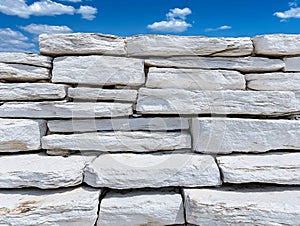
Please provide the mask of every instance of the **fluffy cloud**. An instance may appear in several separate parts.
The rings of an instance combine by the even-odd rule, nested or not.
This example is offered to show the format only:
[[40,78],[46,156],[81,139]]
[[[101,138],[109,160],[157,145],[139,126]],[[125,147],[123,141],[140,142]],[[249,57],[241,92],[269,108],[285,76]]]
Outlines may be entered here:
[[290,18],[300,18],[300,9],[297,5],[297,2],[295,1],[293,2],[289,2],[290,9],[283,12],[276,12],[272,15],[276,16],[281,19],[281,23],[283,21],[285,21]]
[[222,30],[228,30],[232,28],[233,27],[226,25],[221,26],[216,28],[209,28],[205,29],[205,32],[217,31]]
[[28,40],[29,39],[20,32],[16,31],[15,31],[9,28],[0,28],[0,51],[30,51],[36,46],[32,43],[29,43]]
[[189,27],[192,27],[192,25],[186,22],[186,16],[190,15],[193,12],[188,8],[184,8],[182,9],[176,8],[172,9],[170,9],[169,13],[166,14],[167,19],[166,21],[154,22],[154,23],[147,26],[147,28],[153,30],[153,31],[166,32],[171,32],[178,33],[186,31]]
[[[37,16],[48,16],[65,15],[63,14],[72,15],[77,13],[82,15],[82,18],[90,20],[94,19],[97,12],[96,8],[89,6],[82,6],[78,9],[76,9],[72,6],[66,5],[49,0],[43,0],[37,1],[29,5],[26,2],[26,0],[0,0],[0,12],[1,12],[7,15],[11,15],[18,16],[22,18],[28,18],[32,15]],[[80,2],[77,0],[69,0],[69,2]]]
[[31,24],[26,26],[20,27],[20,28],[27,32],[31,33],[32,34],[38,35],[44,33],[50,34],[53,33],[69,33],[73,31],[68,27],[66,26],[54,26],[43,24]]

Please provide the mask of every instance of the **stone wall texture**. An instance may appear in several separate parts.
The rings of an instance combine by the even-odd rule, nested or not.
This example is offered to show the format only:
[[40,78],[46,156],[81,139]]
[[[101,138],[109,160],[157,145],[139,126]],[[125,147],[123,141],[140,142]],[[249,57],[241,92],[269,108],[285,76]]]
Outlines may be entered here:
[[112,35],[75,33],[71,34],[44,34],[39,37],[40,54],[0,52],[0,225],[11,226],[53,225],[72,226],[138,226],[189,225],[209,226],[220,225],[300,225],[300,35],[275,34],[258,36],[253,38],[215,38],[178,36],[144,35],[129,37],[117,37]]

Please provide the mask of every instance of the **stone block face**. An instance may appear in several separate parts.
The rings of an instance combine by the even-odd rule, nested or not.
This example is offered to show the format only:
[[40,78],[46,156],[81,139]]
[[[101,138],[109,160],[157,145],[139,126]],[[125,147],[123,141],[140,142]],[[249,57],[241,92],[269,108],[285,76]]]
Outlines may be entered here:
[[185,196],[186,218],[188,223],[201,226],[216,225],[290,225],[296,225],[300,224],[299,213],[300,215],[300,193],[299,189],[286,187],[276,188],[244,188],[238,189],[237,188],[226,188],[214,189],[184,189]]
[[139,95],[137,103],[137,111],[141,114],[210,114],[229,114],[264,115],[282,115],[291,114],[300,110],[299,98],[295,93],[286,91],[271,91],[267,92],[245,91],[203,91],[195,90],[191,91],[179,89],[153,89],[141,88],[139,91]]
[[290,149],[299,150],[300,148],[300,142],[299,138],[300,132],[300,123],[296,120],[270,120],[248,119],[241,119],[207,118],[195,118],[192,122],[193,150],[203,153],[220,154],[225,154],[235,152],[245,152],[243,153],[251,152],[255,153],[266,152],[272,150],[292,150]]
[[46,123],[43,121],[38,121],[22,119],[0,119],[0,152],[11,152],[30,151],[37,150],[41,148],[41,143],[40,141],[41,137],[45,135],[46,131]]
[[183,202],[180,194],[178,194],[171,192],[132,192],[127,194],[109,193],[101,202],[98,222],[97,226],[113,226],[117,225],[128,226],[151,225],[163,226],[164,225],[171,225],[184,224]]
[[44,149],[67,150],[93,151],[102,152],[148,152],[164,150],[169,150],[186,149],[191,148],[191,136],[186,132],[157,132],[153,133],[147,132],[142,132],[111,132],[89,133],[66,135],[49,135],[42,138],[42,145]]
[[25,226],[40,225],[50,226],[55,225],[75,225],[90,226],[95,224],[97,219],[97,211],[99,202],[100,190],[93,189],[85,187],[81,187],[77,188],[69,189],[45,190],[32,189],[22,190],[18,189],[12,190],[0,190],[0,221],[2,225],[23,225]]
[[251,55],[253,50],[253,46],[250,38],[209,38],[205,37],[185,36],[172,36],[150,35],[141,35],[127,38],[127,51],[129,56],[136,57],[142,57],[157,56],[161,57],[178,56],[246,56]]
[[253,183],[257,182],[262,183],[267,183],[293,185],[300,185],[300,168],[299,164],[300,160],[300,153],[285,153],[279,154],[271,153],[273,154],[259,155],[247,155],[229,156],[225,156],[217,157],[217,161],[220,168],[222,172],[223,178],[224,183]]
[[300,57],[286,57],[288,58],[284,58],[285,66],[284,70],[287,72],[299,72],[300,70]]
[[216,164],[213,157],[205,155],[181,154],[171,154],[155,155],[149,154],[145,155],[139,154],[105,154],[100,156],[87,166],[85,173],[85,182],[89,185],[95,187],[106,187],[116,189],[145,188],[152,187],[153,188],[179,186],[180,187],[191,187],[212,186],[216,186],[221,184],[219,169]]
[[269,35],[265,35],[257,36],[253,38],[253,42],[255,49],[255,54],[261,55],[274,56],[284,56],[299,55],[300,53],[300,35],[280,34],[273,34]]
[[91,56],[75,56],[61,57],[55,58],[53,63],[52,80],[53,83],[85,84],[94,85],[115,85],[138,86],[144,84],[145,80],[144,68],[144,64],[143,60],[139,59],[125,58],[120,57],[104,56],[97,56],[93,55]]
[[110,35],[81,33],[74,33],[72,34],[43,34],[39,36],[39,42],[41,55],[42,54],[54,56],[63,55],[88,54],[113,55],[126,56],[125,45],[125,40],[126,39]]
[[241,73],[233,71],[219,70],[212,70],[190,69],[159,68],[151,67],[147,77],[146,88],[174,88],[192,90],[245,90],[245,78]]

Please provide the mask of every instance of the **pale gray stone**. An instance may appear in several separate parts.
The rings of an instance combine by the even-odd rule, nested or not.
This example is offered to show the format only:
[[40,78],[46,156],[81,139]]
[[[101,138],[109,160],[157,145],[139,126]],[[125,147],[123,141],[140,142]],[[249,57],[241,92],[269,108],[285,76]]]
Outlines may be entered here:
[[0,83],[0,100],[9,101],[9,100],[13,100],[17,101],[21,100],[25,101],[26,100],[50,100],[61,99],[65,98],[67,86],[58,84],[44,83]]
[[217,157],[218,164],[222,172],[223,177],[223,181],[227,183],[250,183],[254,182],[267,183],[271,183],[287,185],[300,185],[300,153],[285,153],[279,154],[271,153],[273,154],[257,155],[247,155],[229,156],[225,156]]
[[42,145],[43,149],[70,150],[90,151],[107,152],[147,152],[163,150],[170,150],[191,148],[191,139],[190,135],[186,132],[157,132],[153,133],[147,132],[104,132],[100,133],[89,133],[65,135],[49,135],[42,138]]
[[117,226],[115,225],[130,226],[153,225],[157,226],[181,224],[184,224],[184,217],[183,204],[181,196],[182,195],[171,192],[133,192],[125,194],[108,193],[101,202],[98,222],[97,226]]
[[176,118],[178,117],[170,118],[163,118],[156,117],[152,118],[139,118],[101,119],[88,119],[60,120],[52,120],[48,121],[48,127],[51,132],[58,132],[62,133],[73,132],[82,132],[105,131],[119,131],[117,130],[126,131],[135,131],[139,130],[146,131],[164,131],[181,130],[185,130],[189,129],[189,123],[187,118]]
[[0,79],[3,79],[9,81],[33,81],[46,79],[50,79],[50,70],[47,68],[39,67],[28,65],[16,64],[12,64],[0,63]]
[[238,189],[233,188],[213,189],[184,189],[185,197],[186,216],[187,222],[191,224],[204,226],[219,225],[223,226],[228,225],[264,225],[268,226],[281,225],[300,225],[300,190],[287,187],[285,188],[264,188],[258,189],[260,188]]
[[242,72],[268,72],[277,71],[284,68],[285,65],[282,59],[271,59],[259,57],[237,57],[239,58],[233,57],[201,57],[193,56],[189,57],[183,56],[182,57],[156,58],[145,59],[145,63],[147,66],[166,67],[184,68],[205,69],[219,69],[236,70]]
[[149,187],[153,188],[177,186],[184,187],[217,186],[221,184],[220,173],[213,157],[207,155],[187,154],[164,154],[160,155],[144,154],[105,154],[100,156],[87,166],[85,172],[84,181],[89,185],[95,187],[106,187],[116,189],[145,188]]
[[37,150],[41,148],[40,138],[45,135],[46,131],[46,123],[41,120],[37,121],[25,119],[0,119],[0,152],[13,152],[26,151]]
[[278,73],[273,73],[253,74],[249,74],[245,75],[247,82],[247,88],[252,89],[250,90],[267,91],[300,91],[300,73],[290,73],[276,72]]
[[139,86],[145,83],[144,63],[143,60],[139,59],[116,57],[108,56],[97,56],[75,56],[61,57],[55,58],[54,63],[52,74],[52,82],[57,83],[62,83],[100,85],[116,85]]
[[284,58],[285,66],[284,70],[288,72],[299,72],[300,70],[300,57],[287,57],[289,58]]
[[251,55],[253,50],[253,46],[250,38],[212,38],[196,36],[176,36],[154,35],[140,35],[127,38],[127,51],[129,56],[146,56],[144,57],[154,56],[164,57],[171,56],[246,56]]
[[187,69],[161,68],[150,67],[147,78],[146,87],[151,88],[174,88],[192,90],[241,90],[245,89],[245,80],[244,75],[236,71],[216,70]]
[[68,96],[75,99],[96,100],[107,100],[122,101],[135,102],[137,98],[137,90],[121,89],[120,90],[114,89],[109,89],[93,88],[83,87],[79,87],[77,88],[69,88],[68,91]]
[[211,118],[194,118],[192,122],[193,150],[204,153],[217,153],[248,152],[258,153],[273,150],[300,150],[300,122],[296,120],[261,120],[257,119]]
[[52,226],[56,225],[73,226],[90,226],[96,224],[98,206],[99,202],[100,190],[84,187],[78,187],[80,188],[68,189],[46,190],[31,189],[23,190],[0,190],[0,225],[15,225],[30,226],[35,225]]
[[0,62],[3,63],[23,64],[28,65],[37,66],[41,67],[52,68],[52,58],[47,56],[44,56],[36,54],[19,52],[0,52]]
[[300,35],[282,34],[268,34],[270,35],[265,35],[257,36],[253,38],[253,43],[255,48],[255,53],[260,55],[277,56],[282,56],[299,55],[300,53]]
[[73,118],[92,118],[115,117],[132,115],[132,104],[122,103],[103,103],[99,102],[93,103],[85,103],[63,102],[56,101],[58,102],[15,102],[5,103],[0,106],[0,117],[9,118]]
[[295,93],[286,91],[266,91],[262,92],[250,91],[201,91],[197,90],[191,91],[179,89],[154,89],[140,88],[137,104],[137,111],[141,114],[237,114],[260,115],[281,115],[290,114],[300,111],[300,99]]
[[126,55],[125,44],[125,39],[120,37],[109,35],[100,34],[82,33],[73,33],[71,34],[43,34],[39,36],[39,45],[41,54],[56,56],[59,55],[64,55],[87,54],[92,54],[117,55],[124,56]]
[[66,158],[62,157],[52,157],[41,154],[24,154],[22,155],[8,155],[0,156],[0,188],[10,188],[35,187],[43,189],[49,189],[74,186],[81,184],[83,180],[83,174],[85,166],[93,158],[73,155]]

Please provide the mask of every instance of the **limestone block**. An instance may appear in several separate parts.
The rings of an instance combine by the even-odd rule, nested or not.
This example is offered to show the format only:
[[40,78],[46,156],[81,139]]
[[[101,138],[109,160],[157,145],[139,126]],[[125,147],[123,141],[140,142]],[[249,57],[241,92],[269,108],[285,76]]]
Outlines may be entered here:
[[299,72],[300,70],[300,57],[289,57],[284,59],[285,65],[285,66],[284,70],[288,72],[292,72],[291,71],[295,72]]

